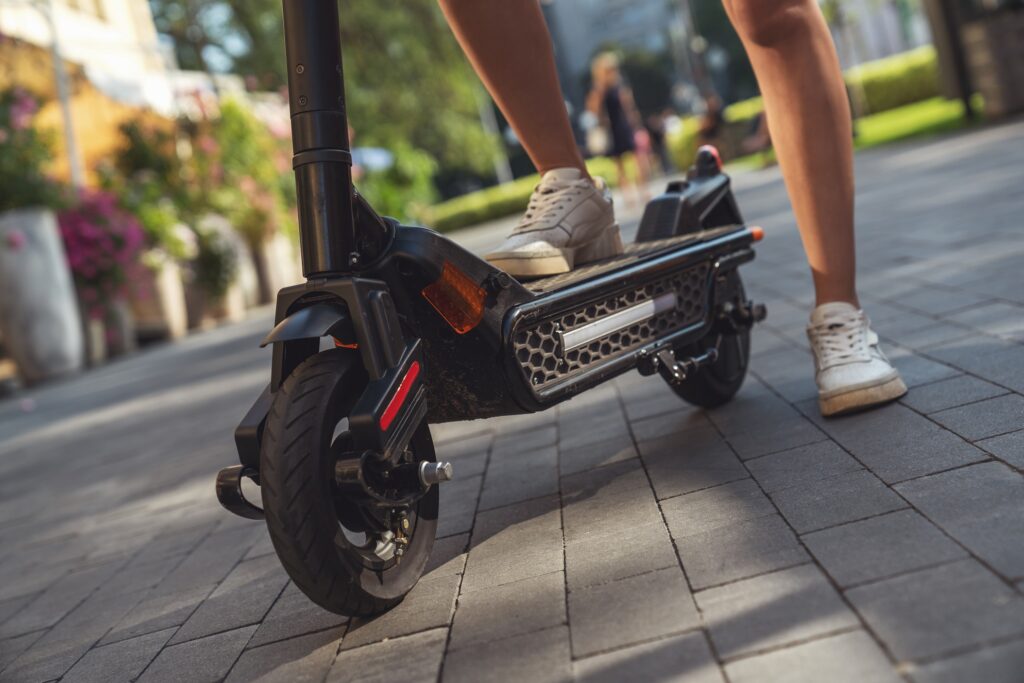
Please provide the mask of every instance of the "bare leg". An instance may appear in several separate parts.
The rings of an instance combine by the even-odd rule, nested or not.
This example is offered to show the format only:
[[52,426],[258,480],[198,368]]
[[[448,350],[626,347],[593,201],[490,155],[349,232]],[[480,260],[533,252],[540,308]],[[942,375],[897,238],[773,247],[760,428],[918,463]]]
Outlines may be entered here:
[[744,44],[763,93],[769,128],[793,207],[814,282],[817,304],[840,301],[859,306],[855,283],[855,252],[853,218],[853,176],[850,110],[835,48],[823,17],[815,0],[723,0],[725,8]]
[[[577,168],[587,175],[583,160],[576,146],[557,76],[550,36],[537,0],[439,0],[440,5],[459,42],[490,93],[510,123],[540,173],[557,168]],[[514,55],[510,50],[510,41],[515,47]]]

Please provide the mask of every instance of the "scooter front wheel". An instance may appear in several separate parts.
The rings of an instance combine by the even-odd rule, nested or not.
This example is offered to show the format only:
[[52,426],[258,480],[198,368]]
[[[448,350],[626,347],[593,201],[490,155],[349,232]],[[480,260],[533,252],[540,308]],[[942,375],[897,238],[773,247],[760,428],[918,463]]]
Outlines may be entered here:
[[[349,616],[368,616],[380,613],[398,604],[416,583],[424,569],[434,541],[438,514],[438,489],[434,485],[414,505],[394,508],[357,500],[343,494],[335,484],[334,467],[339,456],[348,450],[347,416],[368,382],[357,352],[337,348],[309,357],[285,380],[275,396],[264,430],[260,459],[260,479],[264,512],[273,545],[288,575],[311,600],[327,610]],[[426,422],[419,427],[401,459],[407,465],[436,459]]]

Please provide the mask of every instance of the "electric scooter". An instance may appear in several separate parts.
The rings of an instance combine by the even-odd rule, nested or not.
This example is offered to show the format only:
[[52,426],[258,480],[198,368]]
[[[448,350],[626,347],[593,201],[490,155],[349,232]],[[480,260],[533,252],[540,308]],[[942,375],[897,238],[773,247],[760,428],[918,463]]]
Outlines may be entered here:
[[[439,510],[438,488],[453,477],[452,464],[437,461],[427,424],[542,411],[634,368],[646,375],[660,374],[684,401],[711,409],[732,399],[747,371],[751,326],[764,316],[764,308],[747,300],[737,267],[753,259],[760,228],[745,227],[715,149],[702,147],[686,180],[675,182],[646,206],[636,239],[622,254],[554,277],[520,282],[431,229],[406,226],[377,214],[353,186],[342,70],[338,3],[319,0],[283,0],[302,264],[306,281],[279,291],[274,327],[262,344],[273,346],[270,382],[234,432],[240,464],[220,470],[215,484],[219,501],[227,510],[247,518],[265,520],[276,552],[291,579],[312,600],[329,611],[352,616],[376,615],[399,603],[421,576],[433,545]],[[262,507],[252,504],[241,491],[246,477],[260,486]]]

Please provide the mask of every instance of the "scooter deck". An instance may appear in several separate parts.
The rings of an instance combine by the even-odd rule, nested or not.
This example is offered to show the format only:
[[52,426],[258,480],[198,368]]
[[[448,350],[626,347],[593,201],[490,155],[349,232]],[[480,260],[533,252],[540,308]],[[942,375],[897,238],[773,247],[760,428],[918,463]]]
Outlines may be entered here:
[[610,273],[634,263],[695,244],[713,239],[737,230],[740,226],[730,225],[680,236],[645,242],[635,242],[626,244],[623,253],[616,256],[589,263],[566,273],[539,279],[523,281],[523,285],[535,294],[544,294],[585,282],[591,279]]
[[680,344],[707,334],[711,322],[716,276],[753,257],[751,231],[741,225],[730,225],[669,238],[627,245],[623,254],[590,264],[566,274],[522,283],[535,297],[513,309],[505,321],[513,373],[520,375],[533,400],[547,406],[636,365],[639,359],[664,347]]

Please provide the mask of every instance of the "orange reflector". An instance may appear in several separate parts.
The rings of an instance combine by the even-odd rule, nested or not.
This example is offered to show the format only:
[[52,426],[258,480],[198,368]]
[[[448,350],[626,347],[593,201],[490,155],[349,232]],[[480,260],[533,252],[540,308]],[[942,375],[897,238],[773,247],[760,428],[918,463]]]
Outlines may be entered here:
[[420,371],[420,365],[418,361],[413,361],[408,371],[401,381],[397,390],[385,409],[379,421],[379,424],[382,431],[387,431],[406,399]]
[[478,325],[483,316],[486,292],[465,274],[456,268],[451,263],[445,262],[440,279],[422,289],[422,295],[458,334],[466,334]]
[[334,344],[336,348],[358,349],[358,343],[347,343],[335,337],[334,340]]
[[750,231],[755,242],[762,240],[764,236],[764,231],[762,227],[756,226],[750,227]]

